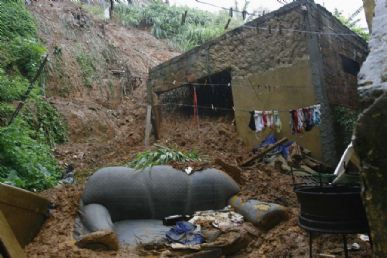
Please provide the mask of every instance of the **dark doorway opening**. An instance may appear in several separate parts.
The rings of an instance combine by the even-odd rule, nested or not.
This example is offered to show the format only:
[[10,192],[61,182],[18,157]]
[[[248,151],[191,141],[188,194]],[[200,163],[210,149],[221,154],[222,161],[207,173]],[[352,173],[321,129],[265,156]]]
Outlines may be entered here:
[[196,90],[197,107],[199,116],[223,116],[234,117],[232,87],[231,82],[232,80],[230,70],[224,70],[224,71],[210,75],[211,76],[204,77],[197,81],[183,86],[179,88],[163,94],[161,96],[161,101],[168,111],[181,112],[186,115],[192,115],[195,106],[194,99],[194,95]]

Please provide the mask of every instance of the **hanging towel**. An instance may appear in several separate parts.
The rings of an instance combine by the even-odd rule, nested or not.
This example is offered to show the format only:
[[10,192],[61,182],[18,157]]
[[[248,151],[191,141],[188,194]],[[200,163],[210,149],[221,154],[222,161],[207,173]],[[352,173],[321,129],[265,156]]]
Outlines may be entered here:
[[276,130],[278,134],[281,130],[282,128],[282,123],[280,119],[279,112],[277,111],[273,111],[273,122],[274,126],[276,129]]
[[256,131],[255,121],[254,116],[254,111],[250,111],[249,114],[250,112],[250,118],[249,123],[248,125],[251,130]]
[[264,126],[262,118],[262,111],[256,111],[254,112],[254,116],[255,122],[256,132],[261,132],[264,128]]

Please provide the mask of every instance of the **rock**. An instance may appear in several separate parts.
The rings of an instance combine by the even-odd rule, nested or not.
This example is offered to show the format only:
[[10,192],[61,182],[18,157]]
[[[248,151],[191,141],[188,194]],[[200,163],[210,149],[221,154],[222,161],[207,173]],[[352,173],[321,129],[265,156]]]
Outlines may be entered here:
[[115,251],[119,249],[119,243],[116,234],[112,231],[97,231],[86,235],[82,235],[78,241],[76,243],[77,247],[84,248],[96,250],[115,250]]
[[221,231],[217,229],[203,229],[201,232],[201,233],[206,240],[206,242],[211,242],[213,241],[221,235]]
[[278,224],[282,221],[286,220],[288,218],[287,209],[281,205],[270,203],[261,202],[256,200],[249,200],[245,202],[235,196],[230,199],[229,203],[236,211],[242,215],[250,222],[255,226],[256,226],[260,229],[264,230],[268,230],[272,228]]

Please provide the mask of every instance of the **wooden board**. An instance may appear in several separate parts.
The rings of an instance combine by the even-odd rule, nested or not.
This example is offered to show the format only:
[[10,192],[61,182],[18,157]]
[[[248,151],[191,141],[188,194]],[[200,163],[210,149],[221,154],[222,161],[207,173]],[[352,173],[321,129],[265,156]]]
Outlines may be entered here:
[[39,231],[41,227],[48,215],[48,210],[50,203],[49,201],[31,192],[18,188],[3,184],[0,184],[0,209],[8,222],[21,246],[23,247],[31,241]]
[[7,258],[5,257],[14,258],[22,258],[26,257],[24,251],[17,240],[11,228],[2,212],[0,210],[0,257],[2,257]]

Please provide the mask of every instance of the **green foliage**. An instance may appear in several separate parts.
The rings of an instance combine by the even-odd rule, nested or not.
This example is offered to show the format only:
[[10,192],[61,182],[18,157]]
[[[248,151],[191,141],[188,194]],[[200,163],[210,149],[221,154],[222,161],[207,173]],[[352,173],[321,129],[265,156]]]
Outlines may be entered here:
[[33,139],[31,135],[35,134],[23,120],[17,119],[11,126],[0,128],[0,182],[6,183],[31,190],[42,190],[55,185],[56,184],[60,174],[57,164],[48,145],[42,142],[44,136],[40,135],[39,139]]
[[91,57],[91,56],[84,53],[80,53],[77,57],[76,59],[78,63],[80,66],[85,85],[89,87],[91,87],[93,82],[93,80],[96,70],[96,68],[93,63],[96,61]]
[[200,161],[200,158],[197,152],[193,151],[187,152],[182,152],[178,150],[158,145],[154,145],[158,148],[155,150],[150,150],[139,153],[136,155],[135,159],[128,163],[129,167],[137,169],[143,169],[147,167],[152,167],[152,166],[168,164],[172,161],[184,162],[195,161]]
[[8,122],[11,117],[11,116],[15,109],[13,106],[7,103],[4,103],[0,102],[0,126],[4,126],[7,125]]
[[355,125],[356,122],[359,114],[359,112],[355,110],[352,110],[346,107],[339,106],[334,109],[334,111],[335,119],[338,126],[339,132],[338,132],[342,137],[341,136],[343,146],[347,146],[350,143]]
[[26,38],[31,38],[35,37],[37,30],[32,17],[26,8],[22,6],[24,1],[10,0],[0,0],[0,40],[11,40],[17,37]]
[[[229,17],[226,12],[222,12],[216,15],[208,12],[186,7],[179,7],[166,5],[159,1],[154,1],[153,3],[145,7],[134,5],[127,6],[123,5],[117,5],[114,11],[114,15],[122,24],[126,25],[151,28],[152,35],[160,39],[168,39],[172,46],[182,51],[186,51],[207,41],[219,36],[225,32],[224,27]],[[242,19],[232,19],[229,28],[233,28],[242,24]],[[182,25],[182,14],[187,11],[186,21]]]
[[35,39],[28,39],[17,37],[11,41],[2,44],[5,50],[7,48],[8,58],[4,65],[10,70],[18,71],[24,76],[31,80],[35,74],[39,67],[41,57],[46,51],[44,47]]
[[337,9],[334,10],[334,15],[342,24],[346,26],[361,37],[366,41],[368,42],[369,40],[369,32],[366,30],[358,26],[358,21],[359,23],[360,19],[356,19],[362,9],[362,7],[361,7],[353,13],[350,17],[346,17],[344,16],[342,11],[340,11]]
[[0,68],[0,101],[11,101],[20,99],[20,98],[28,87],[28,81],[24,78],[20,76],[10,76],[6,74],[4,70]]
[[0,182],[6,183],[31,190],[42,190],[54,186],[57,182],[60,174],[58,165],[52,153],[51,146],[66,140],[66,134],[64,125],[57,111],[42,97],[38,95],[40,90],[35,88],[18,118],[11,125],[7,126],[9,120],[16,107],[14,101],[19,100],[28,88],[29,82],[34,76],[41,61],[41,57],[45,50],[37,39],[37,30],[34,21],[24,5],[24,1],[14,0],[0,0],[0,126],[0,152]]
[[39,134],[44,134],[44,139],[49,145],[53,147],[57,143],[63,143],[67,141],[67,130],[62,118],[57,110],[44,99],[40,96],[33,96],[29,103],[25,107],[23,114],[23,118],[36,133],[34,138],[38,138]]

